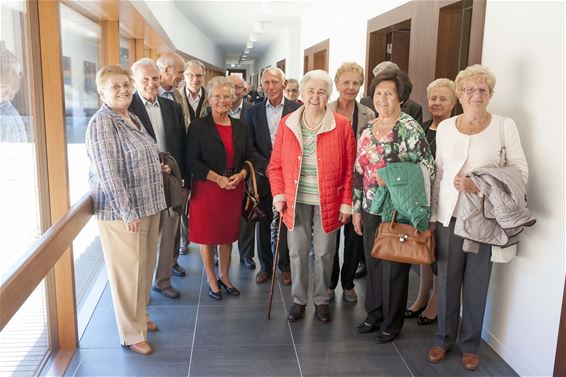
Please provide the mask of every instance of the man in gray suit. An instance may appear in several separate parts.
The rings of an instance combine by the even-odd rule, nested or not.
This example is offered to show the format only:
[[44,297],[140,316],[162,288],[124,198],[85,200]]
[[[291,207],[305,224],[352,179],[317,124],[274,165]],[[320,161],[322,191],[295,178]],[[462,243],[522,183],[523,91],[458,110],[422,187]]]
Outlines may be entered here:
[[[401,105],[401,111],[411,116],[420,124],[422,123],[422,106],[415,102],[409,99]],[[399,66],[395,63],[390,61],[384,61],[375,66],[373,70],[374,79],[380,72],[391,69],[400,70]],[[359,102],[368,107],[378,115],[378,114],[373,104],[373,93],[375,89],[376,84],[373,79],[369,89],[370,96],[363,97]]]

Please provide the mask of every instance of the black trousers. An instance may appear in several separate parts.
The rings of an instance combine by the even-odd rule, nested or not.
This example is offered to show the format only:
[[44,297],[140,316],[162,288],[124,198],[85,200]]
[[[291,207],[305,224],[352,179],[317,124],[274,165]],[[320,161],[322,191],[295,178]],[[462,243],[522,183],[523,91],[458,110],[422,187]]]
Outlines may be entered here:
[[[273,268],[273,258],[275,250],[275,245],[277,238],[277,227],[279,219],[279,214],[273,210],[272,196],[262,196],[260,199],[260,207],[267,217],[258,222],[257,227],[257,233],[258,255],[261,271],[271,273]],[[289,253],[287,243],[287,229],[284,223],[281,223],[281,230],[279,252],[279,261],[278,266],[281,272],[290,272],[290,268]]]
[[404,313],[407,305],[408,285],[408,279],[411,265],[409,264],[386,261],[378,259],[372,257],[371,254],[376,232],[381,220],[380,216],[373,215],[363,211],[363,236],[367,270],[366,302],[367,322],[371,324],[380,326],[381,331],[393,334],[398,334],[401,330],[404,323]]
[[344,241],[343,262],[342,269],[340,269],[339,260],[340,237],[337,234],[336,246],[336,250],[332,272],[331,279],[329,286],[330,289],[335,289],[338,283],[339,278],[341,275],[341,285],[343,290],[355,288],[354,280],[355,274],[359,261],[359,255],[364,251],[363,242],[363,237],[355,233],[352,223],[351,222],[342,226],[344,234]]
[[256,222],[249,223],[241,217],[240,225],[238,243],[238,248],[240,256],[240,259],[248,258],[252,259],[254,256],[255,237]]

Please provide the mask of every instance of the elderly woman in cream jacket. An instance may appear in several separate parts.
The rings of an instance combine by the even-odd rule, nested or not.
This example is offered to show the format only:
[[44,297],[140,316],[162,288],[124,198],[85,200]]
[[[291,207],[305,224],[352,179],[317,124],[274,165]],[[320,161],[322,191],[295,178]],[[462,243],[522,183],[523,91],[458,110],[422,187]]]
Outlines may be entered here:
[[[428,361],[441,362],[457,340],[462,354],[461,362],[465,369],[474,370],[479,366],[479,351],[484,314],[491,271],[491,245],[481,244],[477,253],[463,251],[464,239],[455,235],[454,230],[463,193],[478,193],[479,189],[469,177],[470,172],[480,168],[500,166],[500,155],[505,153],[508,165],[520,169],[525,186],[528,178],[528,168],[517,128],[512,119],[488,112],[487,108],[494,92],[495,76],[485,66],[473,65],[459,72],[455,80],[458,97],[464,113],[441,122],[437,131],[436,176],[432,191],[432,212],[431,221],[437,220],[438,314],[438,329],[433,338],[433,345],[428,352]],[[463,297],[462,310],[462,323],[460,324],[460,297]]]

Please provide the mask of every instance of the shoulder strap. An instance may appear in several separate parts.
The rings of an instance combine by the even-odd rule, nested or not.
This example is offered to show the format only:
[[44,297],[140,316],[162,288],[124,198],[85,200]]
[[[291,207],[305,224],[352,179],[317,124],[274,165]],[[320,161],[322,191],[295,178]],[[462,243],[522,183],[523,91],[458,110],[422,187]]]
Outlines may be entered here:
[[504,119],[504,117],[501,117],[501,119],[499,123],[500,133],[500,142],[501,144],[499,156],[499,166],[502,167],[507,166],[506,150],[505,141]]
[[253,192],[252,194],[256,200],[257,201],[259,202],[259,195],[258,193],[256,179],[255,170],[252,163],[248,160],[244,160],[244,164],[248,165],[250,172],[250,176]]

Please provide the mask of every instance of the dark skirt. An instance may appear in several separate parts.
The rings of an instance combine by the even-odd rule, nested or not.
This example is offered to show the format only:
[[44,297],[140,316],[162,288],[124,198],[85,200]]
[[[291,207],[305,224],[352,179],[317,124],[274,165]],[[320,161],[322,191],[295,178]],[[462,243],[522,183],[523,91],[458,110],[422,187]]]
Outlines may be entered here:
[[213,245],[231,244],[238,239],[243,197],[244,184],[240,183],[236,189],[232,190],[222,190],[215,182],[198,180],[194,179],[189,204],[189,229],[190,241],[198,244]]

